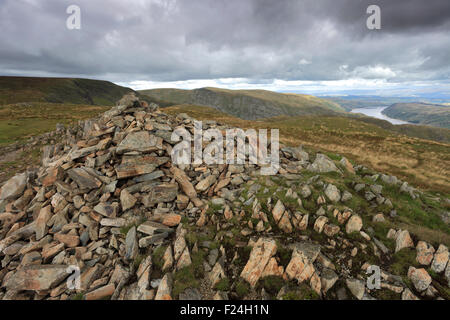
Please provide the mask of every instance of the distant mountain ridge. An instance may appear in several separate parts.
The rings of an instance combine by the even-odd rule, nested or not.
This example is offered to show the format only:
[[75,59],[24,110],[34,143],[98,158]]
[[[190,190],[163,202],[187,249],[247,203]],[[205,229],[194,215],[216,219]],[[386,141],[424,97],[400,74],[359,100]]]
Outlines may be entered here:
[[132,89],[120,86],[108,81],[74,78],[52,78],[30,77],[20,77],[0,76],[0,105],[28,102],[68,103],[73,104],[98,105],[104,106],[113,105],[125,94],[131,92],[135,92]]
[[396,103],[382,111],[384,114],[392,118],[399,119],[417,124],[426,125],[450,129],[450,107],[445,105],[430,104],[422,103]]
[[253,120],[278,116],[283,115],[293,116],[310,115],[333,115],[345,112],[345,109],[338,104],[334,102],[308,95],[288,93],[280,93],[262,90],[231,90],[207,87],[193,90],[167,89],[155,89],[138,91],[143,95],[147,96],[151,99],[163,106],[167,106],[179,104],[188,104],[213,107],[218,110],[245,120]]
[[439,97],[407,97],[400,97],[394,96],[390,97],[382,96],[368,95],[364,96],[358,95],[345,95],[343,96],[318,96],[321,98],[335,102],[342,106],[345,110],[349,111],[358,108],[387,107],[397,103],[411,103],[438,104],[444,105],[447,100]]

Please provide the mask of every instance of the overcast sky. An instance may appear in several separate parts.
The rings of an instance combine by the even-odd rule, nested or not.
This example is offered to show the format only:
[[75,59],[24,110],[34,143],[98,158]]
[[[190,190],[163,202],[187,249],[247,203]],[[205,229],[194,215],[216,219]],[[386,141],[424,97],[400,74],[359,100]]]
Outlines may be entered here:
[[[0,75],[7,75],[85,77],[108,80],[137,89],[161,87],[193,88],[207,86],[216,86],[232,88],[258,88],[282,91],[294,91],[319,94],[352,92],[409,95],[421,92],[450,92],[450,0],[210,0],[0,0]],[[367,8],[371,3],[381,7],[381,30],[369,30],[366,26]],[[81,8],[81,30],[70,30],[66,27],[67,7],[74,4]]]

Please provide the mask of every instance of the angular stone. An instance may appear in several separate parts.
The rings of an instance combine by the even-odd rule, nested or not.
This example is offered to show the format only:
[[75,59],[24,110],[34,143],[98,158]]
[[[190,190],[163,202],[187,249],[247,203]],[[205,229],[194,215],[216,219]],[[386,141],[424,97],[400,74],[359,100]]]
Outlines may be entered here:
[[33,251],[26,254],[22,257],[21,266],[34,265],[41,265],[42,261],[42,257],[40,253],[36,251]]
[[227,186],[231,181],[231,179],[230,178],[226,178],[221,180],[220,180],[214,190],[214,192],[218,192],[219,191],[223,188]]
[[261,278],[263,278],[269,276],[277,276],[282,277],[284,273],[284,269],[283,266],[279,266],[276,259],[273,256],[269,261],[264,270],[261,276]]
[[138,226],[137,231],[144,233],[148,235],[152,235],[156,233],[163,233],[165,232],[170,233],[174,231],[170,228],[162,224],[155,222],[151,221],[147,221]]
[[342,157],[342,160],[341,158],[340,162],[345,168],[348,172],[355,174],[355,170],[353,166],[350,162],[350,161],[345,158],[346,157]]
[[178,226],[181,221],[181,215],[177,214],[165,214],[162,220],[162,224],[166,226],[173,227]]
[[321,250],[321,246],[318,244],[311,243],[306,241],[304,242],[299,242],[289,245],[289,248],[293,250],[294,253],[296,251],[302,254],[306,259],[312,263],[316,260],[319,255]]
[[275,221],[278,224],[282,217],[285,211],[285,207],[283,203],[279,200],[278,200],[273,210],[272,209],[272,214]]
[[162,183],[154,186],[150,186],[145,190],[149,193],[143,197],[142,201],[145,206],[149,207],[157,203],[165,202],[169,202],[173,201],[176,197],[178,192],[178,185],[169,183]]
[[389,230],[386,236],[389,239],[394,239],[395,241],[396,237],[397,239],[398,233],[397,231],[393,229],[389,229]]
[[155,297],[155,300],[172,300],[171,294],[172,286],[172,277],[170,273],[166,273],[164,277],[162,279],[158,287],[157,293]]
[[352,199],[352,197],[353,197],[351,193],[346,190],[345,190],[342,195],[341,200],[342,202],[346,202]]
[[100,148],[100,142],[99,145],[96,145],[80,149],[76,150],[72,150],[69,154],[70,160],[72,160],[73,161],[86,156],[93,153],[97,152]]
[[411,266],[408,271],[408,277],[412,282],[415,288],[420,292],[424,291],[428,288],[432,281],[432,279],[429,275],[427,271],[423,268],[417,269]]
[[138,252],[138,244],[136,232],[136,228],[134,225],[127,233],[125,242],[126,248],[125,259],[129,260],[133,260],[137,256]]
[[62,251],[63,251],[65,246],[64,243],[61,243],[53,242],[46,245],[44,246],[42,250],[42,258],[46,260],[53,258],[56,255]]
[[303,231],[307,229],[309,220],[309,214],[305,214],[302,218],[300,222],[299,222],[297,227],[298,227],[299,230]]
[[375,194],[381,194],[382,192],[382,188],[384,188],[380,185],[370,185],[370,190]]
[[323,293],[326,294],[328,290],[332,288],[338,279],[338,277],[336,273],[332,270],[328,268],[324,268],[321,273],[321,285]]
[[413,294],[409,288],[405,288],[402,293],[401,299],[404,300],[420,300],[417,296]]
[[334,163],[330,158],[323,154],[317,154],[314,162],[306,168],[310,171],[322,173],[331,172],[340,172],[339,170]]
[[144,175],[152,173],[157,167],[169,161],[169,157],[157,157],[149,155],[140,155],[138,156],[124,156],[120,165],[116,166],[115,171],[116,169],[117,178],[120,179]]
[[18,270],[8,279],[4,285],[9,290],[26,290],[39,291],[52,289],[62,282],[65,278],[69,276],[69,272],[66,272],[67,266],[63,265],[28,265]]
[[25,173],[21,173],[23,174],[18,174],[13,177],[6,182],[1,188],[0,193],[0,200],[8,200],[17,198],[21,195],[22,195],[26,187],[27,183],[27,174]]
[[233,213],[230,207],[231,206],[226,205],[224,211],[224,216],[226,220],[231,220],[233,216]]
[[358,279],[357,279],[351,278],[353,279],[346,279],[346,284],[351,293],[359,300],[360,300],[363,298],[365,291],[365,286],[364,282]]
[[171,246],[169,245],[164,253],[163,257],[163,261],[164,263],[162,269],[163,272],[165,272],[172,268],[174,261],[172,250]]
[[396,238],[396,245],[395,252],[397,252],[404,248],[413,247],[414,247],[414,244],[412,240],[408,231],[409,230],[403,230],[399,232]]
[[63,179],[65,174],[63,169],[62,168],[58,166],[59,167],[53,167],[49,169],[46,175],[42,180],[42,184],[45,188],[46,187],[53,185],[57,180],[61,180]]
[[83,290],[87,290],[94,281],[98,279],[103,271],[103,269],[100,264],[96,264],[95,266],[89,268],[81,274],[80,281],[80,289]]
[[210,273],[208,273],[208,278],[210,282],[211,288],[212,288],[222,279],[226,277],[225,273],[220,263],[217,262]]
[[303,198],[308,198],[312,193],[311,188],[307,185],[302,185],[300,188],[300,194],[302,197]]
[[424,265],[430,265],[430,264],[433,259],[433,257],[435,250],[431,245],[424,241],[419,241],[416,247],[417,253],[416,260],[419,264]]
[[352,215],[348,221],[346,227],[346,233],[349,234],[353,232],[359,232],[361,229],[363,225],[363,223],[361,217],[358,215]]
[[85,189],[89,190],[98,188],[103,184],[100,180],[88,173],[84,167],[79,167],[81,168],[74,168],[67,171],[68,174],[71,179],[76,182],[80,189]]
[[197,192],[184,171],[176,167],[172,166],[170,170],[174,176],[175,179],[178,183],[183,191],[189,198],[194,199],[192,198],[197,198]]
[[122,211],[125,211],[132,208],[136,203],[137,201],[137,199],[132,195],[125,189],[121,191],[120,198],[122,209]]
[[315,273],[315,269],[313,263],[303,251],[298,250],[294,250],[290,261],[286,268],[285,272],[288,279],[296,279],[300,283],[309,280],[314,273]]
[[332,224],[326,224],[323,229],[323,232],[329,237],[333,237],[340,232],[340,227],[336,225]]
[[103,216],[110,218],[114,218],[116,217],[119,210],[118,205],[117,203],[111,204],[107,203],[103,203],[101,202],[94,207],[94,211],[102,215]]
[[290,215],[289,214],[286,210],[278,224],[278,227],[286,233],[291,233],[293,230],[292,225],[289,218]]
[[327,196],[329,200],[335,203],[340,201],[341,197],[341,196],[340,192],[338,188],[332,184],[328,184],[324,192],[325,192],[326,197]]
[[113,295],[115,290],[115,285],[113,284],[109,284],[104,286],[85,294],[85,299],[88,300],[99,300]]
[[377,214],[373,217],[372,222],[376,223],[380,223],[385,222],[385,219],[383,214],[382,213],[378,213],[380,214]]
[[40,240],[41,239],[47,234],[48,230],[47,222],[49,221],[52,216],[52,209],[50,205],[41,209],[38,217],[37,218],[34,226],[36,235],[36,240]]
[[206,191],[210,186],[216,182],[217,178],[215,175],[209,175],[209,176],[200,181],[195,187],[196,190],[202,192]]
[[434,256],[434,258],[431,265],[431,268],[434,272],[439,273],[445,270],[447,264],[449,259],[449,253],[448,249],[445,245],[441,244],[438,248]]
[[61,194],[57,193],[53,195],[53,196],[51,199],[51,204],[54,210],[52,210],[56,213],[57,213],[63,209],[64,209],[67,204],[67,202],[66,200]]
[[158,233],[151,236],[144,237],[139,239],[139,247],[141,248],[145,248],[149,246],[157,243],[160,242],[168,237],[168,233],[166,232],[162,233]]
[[54,237],[55,239],[56,240],[62,243],[64,243],[67,247],[72,248],[76,247],[78,246],[80,242],[80,238],[78,236],[66,234],[57,233]]
[[100,225],[107,227],[118,227],[116,228],[124,227],[126,224],[126,220],[122,218],[112,218],[114,219],[108,218],[104,218],[100,220]]
[[277,247],[275,241],[272,239],[264,238],[260,238],[253,247],[248,261],[241,273],[241,277],[249,283],[253,288],[260,278],[263,272],[271,257],[276,253]]
[[177,261],[176,266],[177,270],[187,267],[192,264],[192,262],[189,251],[188,247],[186,246],[179,257]]
[[314,230],[319,233],[321,233],[322,232],[325,225],[328,221],[328,218],[324,216],[321,216],[317,218],[314,225]]
[[147,131],[140,131],[136,132],[131,132],[121,141],[116,150],[117,154],[121,154],[129,152],[150,152],[162,149],[162,139],[151,134]]

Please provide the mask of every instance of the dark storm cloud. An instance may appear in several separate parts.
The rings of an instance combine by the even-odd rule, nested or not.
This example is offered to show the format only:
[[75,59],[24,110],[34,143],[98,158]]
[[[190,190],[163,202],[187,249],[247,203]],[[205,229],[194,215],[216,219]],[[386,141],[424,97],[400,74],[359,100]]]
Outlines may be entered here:
[[[123,82],[139,80],[167,81],[197,79],[248,78],[249,83],[266,83],[273,79],[296,80],[335,80],[359,78],[368,79],[385,79],[391,81],[432,80],[444,80],[449,78],[450,26],[450,1],[446,0],[367,0],[310,0],[304,1],[284,0],[110,0],[106,1],[26,0],[2,0],[0,6],[0,74],[85,76]],[[380,5],[382,15],[382,30],[373,31],[366,29],[366,9],[371,4]],[[65,26],[67,17],[66,8],[72,4],[80,5],[82,12],[82,30],[68,30]]]

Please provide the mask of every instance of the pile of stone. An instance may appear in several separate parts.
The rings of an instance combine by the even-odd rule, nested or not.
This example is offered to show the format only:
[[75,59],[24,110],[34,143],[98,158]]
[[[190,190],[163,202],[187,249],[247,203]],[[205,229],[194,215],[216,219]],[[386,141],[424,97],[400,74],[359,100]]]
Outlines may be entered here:
[[[295,193],[289,186],[280,191],[301,209],[303,201],[314,200],[320,207],[319,211],[292,210],[287,203],[271,198],[265,203],[259,203],[257,192],[268,192],[260,185],[257,165],[174,165],[170,158],[175,143],[170,136],[178,126],[193,132],[195,121],[184,113],[174,117],[161,112],[156,105],[143,102],[133,95],[127,95],[113,108],[96,119],[85,121],[67,131],[62,143],[45,147],[42,168],[13,176],[0,189],[0,299],[73,299],[79,297],[89,300],[108,298],[115,299],[173,299],[174,274],[193,264],[192,253],[207,249],[207,257],[201,264],[206,274],[201,290],[189,287],[178,295],[179,299],[228,299],[228,293],[215,288],[225,278],[241,278],[254,290],[259,280],[272,275],[297,284],[306,283],[321,298],[339,281],[343,281],[353,296],[359,299],[373,299],[363,280],[367,263],[356,278],[352,270],[353,261],[357,255],[390,255],[389,249],[364,229],[362,217],[344,205],[352,199],[352,194],[314,176]],[[318,154],[313,158],[301,148],[282,147],[280,154],[281,167],[278,174],[288,184],[299,179],[302,170],[320,173],[347,171],[355,175],[356,169],[344,157],[338,166],[326,155]],[[433,270],[449,278],[448,250],[443,245],[436,251],[426,243],[417,243],[417,261],[423,265],[431,265]],[[223,237],[234,237],[228,227],[239,224],[238,233],[249,241],[240,245],[251,247],[251,252],[244,266],[236,268],[234,262],[239,260],[238,248],[222,246]],[[187,243],[188,231],[201,230],[207,226],[226,231],[214,238],[221,244],[217,249],[204,242]],[[423,270],[411,267],[408,274],[417,291],[440,298]],[[383,272],[382,287],[401,294],[404,299],[418,298],[398,277]],[[383,194],[379,185],[363,186],[355,185],[356,192],[365,192],[367,201],[393,205]],[[391,230],[389,236],[397,242],[396,251],[414,246],[408,232]],[[291,253],[289,261],[284,267],[276,251],[281,249],[275,238],[279,234],[290,242],[286,246]],[[321,244],[307,236],[306,231],[325,237],[326,241]],[[217,128],[223,131],[226,127],[209,120],[202,129]],[[164,247],[161,257],[162,266],[154,267],[156,251]],[[323,193],[313,200],[312,185],[322,188]],[[338,291],[336,298],[348,298],[345,292]],[[282,288],[277,296],[282,297],[287,288]],[[252,298],[264,298],[264,294],[258,294]],[[250,218],[243,208],[250,208]],[[297,232],[305,235],[292,238]],[[352,240],[355,233],[360,241]],[[241,197],[245,188],[246,198]]]

